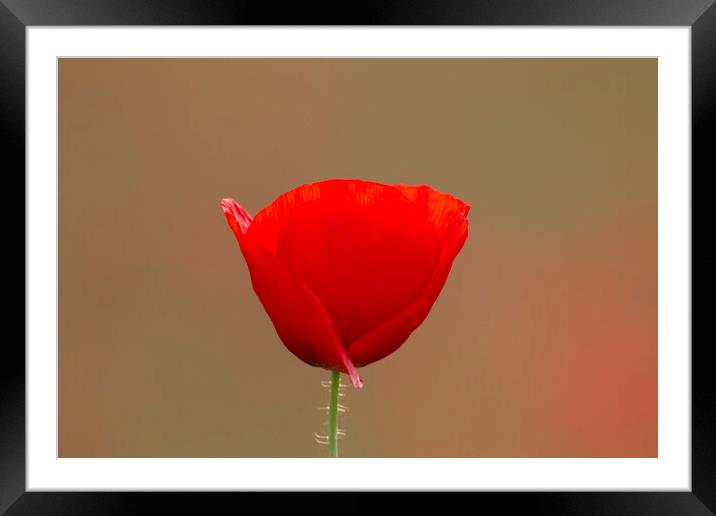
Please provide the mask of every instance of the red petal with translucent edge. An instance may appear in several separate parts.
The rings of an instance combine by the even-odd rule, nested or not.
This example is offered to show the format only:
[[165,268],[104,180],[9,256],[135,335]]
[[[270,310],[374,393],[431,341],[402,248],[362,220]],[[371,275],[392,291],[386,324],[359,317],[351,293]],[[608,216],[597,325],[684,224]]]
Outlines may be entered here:
[[[320,192],[316,200],[294,205],[278,238],[275,254],[291,273],[317,296],[329,314],[341,341],[346,348],[363,335],[402,312],[427,286],[438,263],[441,245],[434,227],[415,205],[392,187],[366,182],[335,180],[318,184]],[[257,224],[255,231],[263,229]]]
[[468,227],[467,215],[471,207],[462,201],[447,194],[440,193],[427,186],[414,186],[394,185],[398,190],[415,203],[418,211],[431,222],[441,242],[441,255],[430,280],[419,296],[396,316],[365,334],[350,346],[349,354],[356,367],[363,366],[381,359],[398,349],[427,316],[443,287],[446,281],[455,257],[461,249],[467,237]]
[[272,321],[279,336],[286,347],[301,360],[310,364],[332,370],[338,370],[348,374],[354,387],[360,388],[362,383],[355,368],[340,341],[330,318],[320,301],[311,291],[294,278],[271,252],[252,239],[250,230],[253,225],[250,215],[232,199],[223,199],[221,204],[229,224],[236,236],[249,269],[254,290]]

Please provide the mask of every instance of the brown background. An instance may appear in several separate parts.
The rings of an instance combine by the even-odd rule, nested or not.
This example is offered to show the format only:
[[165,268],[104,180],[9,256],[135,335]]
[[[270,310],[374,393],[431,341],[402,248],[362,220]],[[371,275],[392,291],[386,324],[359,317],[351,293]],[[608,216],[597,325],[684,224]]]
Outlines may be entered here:
[[362,370],[365,389],[348,392],[347,438],[340,443],[343,456],[375,457],[656,456],[657,445],[657,60],[349,59],[61,60],[59,67],[60,150],[59,185],[59,448],[61,457],[322,457],[327,451],[312,440],[321,431],[327,394],[319,385],[330,373],[304,364],[283,348],[252,290],[246,266],[218,204],[221,197],[234,197],[253,214],[281,193],[303,183],[337,177],[432,185],[472,203],[469,237],[429,318],[397,353]]

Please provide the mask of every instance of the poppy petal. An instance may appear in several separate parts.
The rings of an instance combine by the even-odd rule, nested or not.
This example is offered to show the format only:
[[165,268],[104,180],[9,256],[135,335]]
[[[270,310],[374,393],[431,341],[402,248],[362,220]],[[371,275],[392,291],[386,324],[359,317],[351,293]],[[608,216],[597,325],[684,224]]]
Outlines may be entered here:
[[246,240],[246,234],[253,221],[251,215],[244,209],[233,199],[222,199],[220,204],[230,227],[235,235],[240,246],[243,251]]
[[364,334],[402,312],[428,285],[440,257],[441,245],[433,225],[404,195],[391,186],[359,180],[331,180],[298,188],[274,202],[269,209],[257,216],[254,232],[269,246],[275,245],[276,256],[294,276],[317,296],[329,314],[342,343],[347,349]]
[[461,249],[467,237],[468,227],[467,214],[470,209],[469,205],[449,195],[440,193],[427,186],[411,187],[396,185],[409,199],[413,200],[429,219],[440,237],[442,244],[442,252],[439,262],[430,281],[419,297],[395,317],[375,328],[350,346],[349,355],[356,366],[360,367],[381,359],[398,349],[415,329],[423,322],[436,300],[446,281],[455,257]]
[[[467,222],[466,218],[471,208],[469,204],[449,194],[441,193],[426,185],[415,186],[401,185],[393,185],[409,199],[415,203],[418,208],[422,210],[434,226],[440,237],[442,242],[450,248],[453,244],[454,239],[461,240],[464,244],[463,232],[467,232]],[[454,255],[458,253],[463,244],[455,250]]]
[[318,298],[304,285],[294,277],[272,253],[254,240],[251,229],[253,225],[249,214],[232,199],[223,199],[221,204],[229,224],[236,236],[249,269],[253,287],[284,345],[301,360],[310,364],[332,370],[338,370],[348,374],[354,387],[360,388],[362,383],[354,366],[338,337],[330,317]]

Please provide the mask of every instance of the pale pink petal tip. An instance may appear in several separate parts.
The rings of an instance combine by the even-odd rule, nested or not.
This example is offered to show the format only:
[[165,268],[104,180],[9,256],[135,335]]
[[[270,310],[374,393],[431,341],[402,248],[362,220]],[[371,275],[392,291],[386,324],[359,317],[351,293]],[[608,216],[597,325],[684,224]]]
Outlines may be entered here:
[[352,386],[357,389],[361,389],[363,386],[363,382],[360,378],[355,368],[352,368],[352,369],[349,374],[349,376]]
[[233,199],[226,198],[221,200],[220,204],[225,214],[229,214],[236,220],[240,227],[241,231],[245,233],[252,221],[252,216]]

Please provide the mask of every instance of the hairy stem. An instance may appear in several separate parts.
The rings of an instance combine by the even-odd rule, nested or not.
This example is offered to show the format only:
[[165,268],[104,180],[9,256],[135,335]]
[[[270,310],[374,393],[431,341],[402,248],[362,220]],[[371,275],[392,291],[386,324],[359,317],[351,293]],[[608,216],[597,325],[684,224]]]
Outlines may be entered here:
[[329,405],[328,416],[328,441],[329,457],[334,458],[338,458],[338,451],[337,436],[338,428],[337,424],[338,418],[338,405],[340,381],[340,372],[336,371],[331,371],[331,379]]

